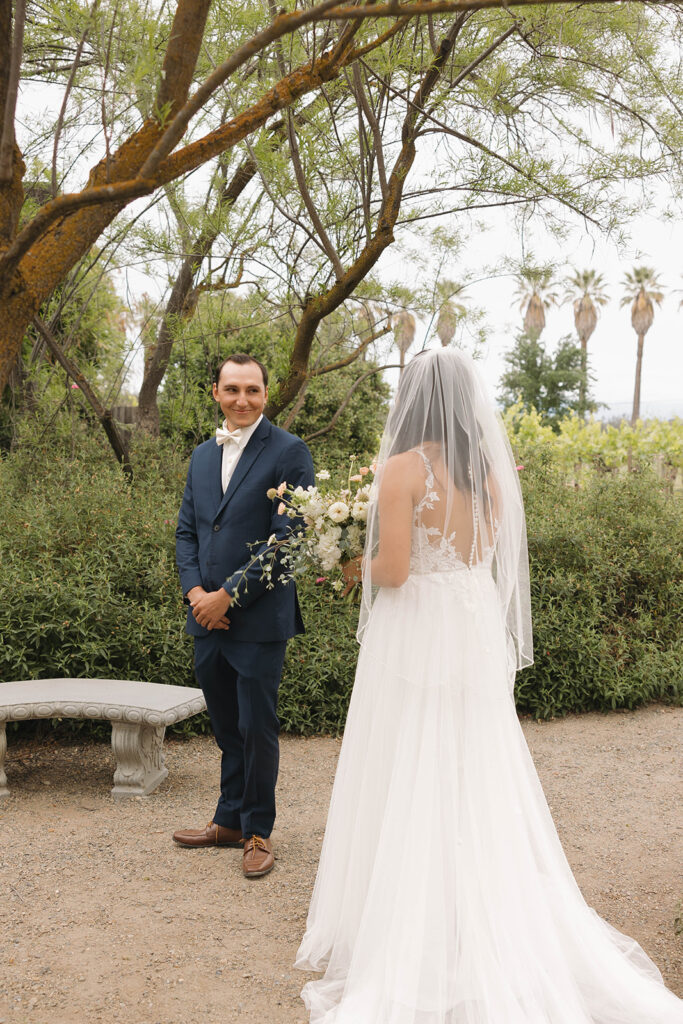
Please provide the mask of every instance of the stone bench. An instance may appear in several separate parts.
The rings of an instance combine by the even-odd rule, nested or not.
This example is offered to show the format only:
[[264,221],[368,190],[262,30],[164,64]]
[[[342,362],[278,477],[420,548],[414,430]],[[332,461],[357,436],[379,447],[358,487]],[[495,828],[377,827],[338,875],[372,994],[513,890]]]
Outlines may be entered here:
[[116,761],[112,794],[114,798],[149,795],[168,774],[164,761],[162,746],[166,727],[207,709],[201,689],[123,680],[61,678],[0,683],[0,799],[9,795],[4,765],[7,745],[6,722],[61,717],[109,720],[112,724],[111,742]]

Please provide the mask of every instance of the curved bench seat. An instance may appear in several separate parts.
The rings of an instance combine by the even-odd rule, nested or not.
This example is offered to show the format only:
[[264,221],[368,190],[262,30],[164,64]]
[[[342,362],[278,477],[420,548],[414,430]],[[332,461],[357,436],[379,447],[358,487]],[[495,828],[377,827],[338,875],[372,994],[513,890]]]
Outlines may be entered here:
[[60,678],[0,683],[0,799],[9,795],[4,765],[6,750],[6,722],[43,718],[63,718],[103,719],[112,722],[112,746],[117,762],[112,793],[116,799],[150,794],[168,774],[164,761],[162,746],[166,727],[207,709],[201,689],[126,680]]

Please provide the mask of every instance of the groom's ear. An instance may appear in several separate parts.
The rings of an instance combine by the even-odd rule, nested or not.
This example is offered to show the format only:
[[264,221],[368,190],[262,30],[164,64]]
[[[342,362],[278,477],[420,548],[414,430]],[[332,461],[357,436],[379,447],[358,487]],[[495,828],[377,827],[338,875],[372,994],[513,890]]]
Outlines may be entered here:
[[215,401],[219,401],[217,389],[217,385],[214,381],[212,384],[212,394]]

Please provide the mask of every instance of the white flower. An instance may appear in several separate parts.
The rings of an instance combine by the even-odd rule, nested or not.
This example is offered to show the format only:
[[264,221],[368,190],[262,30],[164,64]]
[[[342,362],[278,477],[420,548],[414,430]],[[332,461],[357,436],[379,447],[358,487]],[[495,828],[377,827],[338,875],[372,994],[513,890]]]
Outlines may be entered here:
[[316,478],[320,480],[326,480],[330,479],[330,472],[326,470],[321,470],[316,474]]
[[325,509],[325,502],[316,492],[302,507],[304,514],[313,521],[324,515]]
[[327,515],[332,521],[337,523],[342,522],[349,517],[349,506],[343,501],[336,501],[327,509]]
[[337,543],[341,536],[341,528],[337,527],[331,527],[330,529],[322,533],[319,538],[316,547],[316,554],[320,561],[322,568],[328,572],[335,568],[339,563],[342,556],[342,552]]
[[361,521],[365,522],[367,520],[368,512],[368,508],[367,503],[355,502],[351,510],[352,518],[357,521]]
[[340,549],[336,548],[332,550],[319,555],[321,568],[328,573],[338,566],[341,558],[341,553]]

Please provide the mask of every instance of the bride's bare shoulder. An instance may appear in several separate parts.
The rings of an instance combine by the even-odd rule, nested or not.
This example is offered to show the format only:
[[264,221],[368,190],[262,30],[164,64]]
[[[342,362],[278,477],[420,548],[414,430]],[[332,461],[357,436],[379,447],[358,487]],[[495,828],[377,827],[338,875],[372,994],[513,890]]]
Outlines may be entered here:
[[424,460],[419,451],[415,449],[411,449],[391,456],[387,461],[384,468],[386,472],[397,475],[404,473],[418,472],[422,470],[424,466]]
[[382,485],[393,490],[397,488],[413,492],[421,488],[424,482],[424,461],[419,452],[415,450],[410,450],[390,456],[382,469]]

